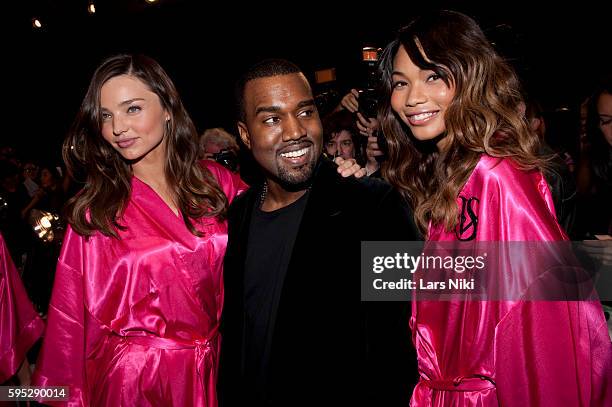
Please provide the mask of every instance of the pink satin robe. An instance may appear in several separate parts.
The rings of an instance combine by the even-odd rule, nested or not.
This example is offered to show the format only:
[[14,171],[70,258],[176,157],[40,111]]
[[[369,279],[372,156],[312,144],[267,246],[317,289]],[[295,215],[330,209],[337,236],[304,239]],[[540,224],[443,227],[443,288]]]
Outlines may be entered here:
[[[223,304],[222,267],[227,241],[227,224],[212,218],[203,218],[193,223],[205,236],[201,238],[193,235],[185,224],[149,186],[135,177],[131,180],[132,193],[120,223],[128,228],[119,232],[120,240],[107,237],[98,232],[87,239],[68,229],[59,261],[48,317],[48,328],[34,378],[35,385],[44,386],[70,386],[70,406],[216,406],[216,380],[220,338],[217,332]],[[204,165],[213,173],[230,201],[246,187],[239,178],[212,161],[204,161]]]
[[[410,406],[612,406],[612,349],[601,305],[597,302],[516,301],[414,301],[410,323],[417,352],[420,380],[413,393]],[[553,203],[547,183],[539,171],[524,172],[515,168],[512,161],[483,156],[461,192],[460,197],[478,199],[472,207],[479,218],[475,241],[556,241],[568,239],[555,219]],[[445,232],[441,226],[431,226],[429,232],[429,241],[458,240],[455,232]],[[474,231],[468,227],[463,233],[468,235]],[[460,209],[463,202],[459,197],[457,201]]]
[[0,383],[4,382],[16,373],[24,360],[27,352],[43,333],[44,325],[34,308],[27,294],[17,270],[11,258],[2,235],[0,233]]

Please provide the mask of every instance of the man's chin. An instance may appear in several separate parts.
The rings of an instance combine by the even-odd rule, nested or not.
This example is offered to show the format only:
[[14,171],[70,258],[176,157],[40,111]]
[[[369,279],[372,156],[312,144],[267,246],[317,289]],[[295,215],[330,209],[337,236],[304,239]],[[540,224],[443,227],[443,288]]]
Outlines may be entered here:
[[278,183],[287,191],[298,191],[307,189],[310,185],[314,171],[314,165],[310,163],[300,168],[284,169],[279,169]]

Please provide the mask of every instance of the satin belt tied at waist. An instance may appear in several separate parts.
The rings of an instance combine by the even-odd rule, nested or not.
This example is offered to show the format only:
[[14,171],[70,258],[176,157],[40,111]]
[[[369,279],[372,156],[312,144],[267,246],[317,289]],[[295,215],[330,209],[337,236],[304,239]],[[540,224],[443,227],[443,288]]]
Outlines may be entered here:
[[204,386],[209,379],[208,370],[214,371],[216,355],[218,335],[218,331],[216,328],[211,334],[209,338],[203,338],[190,341],[179,339],[158,337],[154,336],[124,336],[114,335],[122,340],[131,343],[147,347],[168,350],[195,349],[195,358],[197,373]]
[[461,391],[465,392],[476,391],[481,391],[495,388],[496,386],[494,380],[488,376],[480,375],[471,375],[467,376],[459,376],[450,380],[433,380],[421,379],[418,384],[424,385],[433,390],[448,391]]

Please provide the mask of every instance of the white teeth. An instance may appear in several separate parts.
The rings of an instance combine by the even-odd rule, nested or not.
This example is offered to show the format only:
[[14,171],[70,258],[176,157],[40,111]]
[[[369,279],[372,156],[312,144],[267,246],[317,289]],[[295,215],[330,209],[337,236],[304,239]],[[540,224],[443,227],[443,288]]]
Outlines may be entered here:
[[281,156],[287,158],[297,158],[307,153],[308,147],[302,149],[286,153],[282,153]]
[[428,113],[423,113],[415,115],[410,116],[412,120],[418,121],[427,119],[428,118],[436,114],[436,112],[426,112]]

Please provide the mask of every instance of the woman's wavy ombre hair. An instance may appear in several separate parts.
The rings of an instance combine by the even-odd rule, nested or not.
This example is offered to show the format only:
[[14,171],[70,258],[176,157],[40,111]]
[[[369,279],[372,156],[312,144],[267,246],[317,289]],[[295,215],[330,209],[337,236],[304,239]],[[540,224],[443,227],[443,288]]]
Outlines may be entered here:
[[[456,199],[482,154],[498,157],[511,157],[520,169],[529,170],[543,167],[544,161],[536,157],[540,142],[530,129],[519,106],[524,106],[520,90],[520,83],[514,71],[495,51],[476,22],[465,14],[449,11],[440,11],[419,17],[399,31],[396,39],[387,46],[381,58],[381,104],[379,110],[379,121],[388,145],[388,158],[382,167],[383,176],[397,188],[414,209],[415,220],[422,232],[426,233],[429,223],[444,225],[448,232],[458,223],[458,210]],[[443,151],[438,151],[435,140],[425,142],[416,140],[407,125],[401,121],[391,107],[393,60],[400,47],[404,47],[412,62],[422,69],[431,70],[438,74],[447,85],[455,87],[455,95],[444,116],[446,132],[440,136],[445,138]]]

